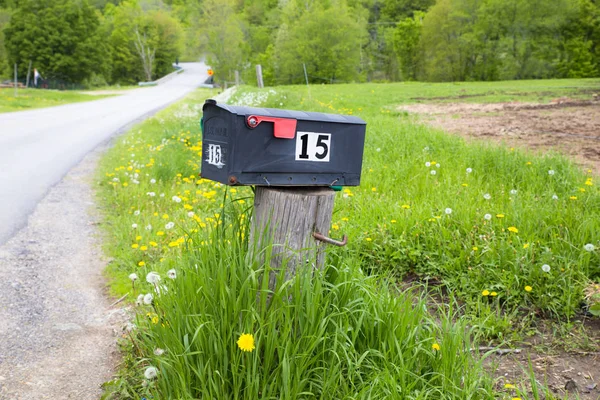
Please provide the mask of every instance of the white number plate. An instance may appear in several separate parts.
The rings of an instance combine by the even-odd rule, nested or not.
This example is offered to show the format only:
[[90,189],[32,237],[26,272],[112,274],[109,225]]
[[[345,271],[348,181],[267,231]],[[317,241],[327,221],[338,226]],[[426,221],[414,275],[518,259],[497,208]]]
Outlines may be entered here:
[[330,161],[331,141],[331,134],[326,133],[306,132],[297,132],[296,137],[296,152],[295,161],[307,161],[328,162]]

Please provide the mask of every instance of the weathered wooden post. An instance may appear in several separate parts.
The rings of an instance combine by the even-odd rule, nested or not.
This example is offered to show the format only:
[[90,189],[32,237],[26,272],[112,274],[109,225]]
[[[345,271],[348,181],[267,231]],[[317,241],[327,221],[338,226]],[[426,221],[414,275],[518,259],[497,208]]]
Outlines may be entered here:
[[290,279],[301,267],[322,268],[324,264],[324,247],[326,243],[344,245],[347,239],[340,242],[327,237],[331,221],[334,203],[334,192],[332,186],[359,186],[365,136],[366,124],[360,117],[285,110],[255,108],[218,104],[213,100],[207,100],[203,108],[202,177],[230,185],[256,185],[253,220],[250,235],[251,246],[261,249],[267,241],[272,244],[271,267],[275,271],[270,278],[270,288],[274,289],[277,272],[284,265],[286,269],[285,278]]

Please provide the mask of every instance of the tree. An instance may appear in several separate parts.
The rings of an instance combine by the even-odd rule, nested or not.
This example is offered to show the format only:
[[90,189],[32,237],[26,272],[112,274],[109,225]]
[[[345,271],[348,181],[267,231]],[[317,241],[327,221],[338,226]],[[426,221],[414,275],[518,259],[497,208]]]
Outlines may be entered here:
[[318,4],[314,4],[299,17],[280,27],[276,43],[277,71],[278,81],[282,83],[299,83],[304,81],[303,64],[305,64],[311,81],[333,83],[337,81],[352,81],[358,79],[360,75],[361,55],[361,48],[365,40],[366,27],[363,22],[356,20],[350,13],[345,1],[340,1],[335,6],[325,9]]
[[421,37],[424,14],[423,12],[416,12],[414,17],[405,19],[397,24],[394,34],[394,47],[400,61],[400,65],[403,80],[417,80],[419,57],[419,44]]
[[0,8],[0,77],[9,76],[8,55],[5,48],[5,40],[4,29],[10,20],[11,14],[10,10]]
[[95,10],[84,0],[21,0],[5,31],[5,43],[11,65],[16,62],[20,70],[27,70],[30,61],[47,78],[79,83],[95,73],[103,73],[106,66],[105,57],[107,50],[98,32],[99,20]]
[[231,79],[235,70],[241,69],[247,54],[244,35],[242,27],[242,21],[238,15],[234,12],[234,2],[231,0],[205,0],[203,6],[204,13],[202,26],[204,27],[202,34],[205,49],[207,53],[209,63],[216,72],[217,76],[223,79]]

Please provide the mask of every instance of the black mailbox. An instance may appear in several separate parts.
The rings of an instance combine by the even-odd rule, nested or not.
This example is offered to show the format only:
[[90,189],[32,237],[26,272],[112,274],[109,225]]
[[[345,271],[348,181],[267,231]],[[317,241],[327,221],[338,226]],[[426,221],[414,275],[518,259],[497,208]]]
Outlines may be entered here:
[[202,177],[229,185],[324,186],[358,186],[360,181],[366,126],[363,120],[354,116],[238,106],[219,104],[213,100],[207,100],[203,107]]

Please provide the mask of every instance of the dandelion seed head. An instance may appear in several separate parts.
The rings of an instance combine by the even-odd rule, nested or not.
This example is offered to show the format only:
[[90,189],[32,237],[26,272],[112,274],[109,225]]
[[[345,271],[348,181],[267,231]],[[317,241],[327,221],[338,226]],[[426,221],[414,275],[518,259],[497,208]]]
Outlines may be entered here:
[[154,178],[150,180],[150,182],[151,184],[155,184],[156,182],[156,178],[155,180]]
[[165,351],[165,350],[160,348],[156,348],[153,353],[155,354],[153,355],[159,356],[163,355]]
[[510,193],[511,195],[515,195],[517,194],[517,190],[516,189],[512,189],[511,191],[510,189]]
[[553,200],[558,200],[558,197],[555,193],[552,197]]
[[195,214],[193,211],[191,211],[187,213],[188,217],[193,218]]
[[145,295],[142,294],[138,295],[138,296],[136,300],[136,305],[141,306],[143,304],[144,300],[144,296]]
[[468,167],[470,168],[466,168],[466,173],[470,174],[471,172],[472,174],[472,168]]
[[543,264],[541,268],[543,272],[547,272],[546,273],[550,272],[551,268],[548,264]]
[[133,223],[132,226],[133,229],[135,229],[139,226],[135,223]]
[[551,169],[551,170],[548,171],[548,173],[550,176],[555,175],[555,171]]
[[436,175],[437,171],[436,173],[436,170],[431,170],[430,173],[432,175]]
[[160,275],[158,273],[154,272],[149,272],[146,277],[146,281],[151,284],[157,284],[161,279]]
[[453,210],[450,208],[446,208],[445,210],[445,214],[449,215],[451,214]]
[[491,195],[488,193],[487,193],[483,195],[484,199],[489,200],[491,199]]
[[144,373],[145,378],[149,380],[152,380],[156,378],[158,374],[158,372],[157,368],[151,366],[147,368],[146,369]]
[[177,275],[176,270],[174,269],[170,269],[167,273],[168,278],[172,279],[176,279]]
[[145,227],[145,230],[149,230],[148,231],[152,230],[152,226],[153,225],[149,224]]
[[490,220],[492,219],[492,215],[488,213],[484,215],[484,219],[489,221]]
[[589,243],[585,245],[584,244],[584,249],[589,252],[591,252],[595,250],[595,246],[593,244]]
[[153,295],[151,293],[147,293],[149,294],[144,295],[143,299],[143,303],[147,305],[151,305],[153,301]]
[[430,167],[431,165],[431,163],[430,162],[426,162],[425,165],[426,167]]
[[171,229],[176,225],[172,222],[170,222],[165,225],[165,229]]
[[147,192],[147,195],[150,197],[154,197],[156,195],[155,192]]
[[133,273],[129,275],[129,279],[133,282],[134,282],[139,279],[138,278],[137,274]]
[[438,162],[436,165],[436,168],[440,168],[441,166]]
[[176,196],[173,196],[172,199],[174,202],[179,203],[182,201],[180,197]]
[[134,215],[136,216],[140,215],[140,210],[136,210],[135,212],[134,210]]

